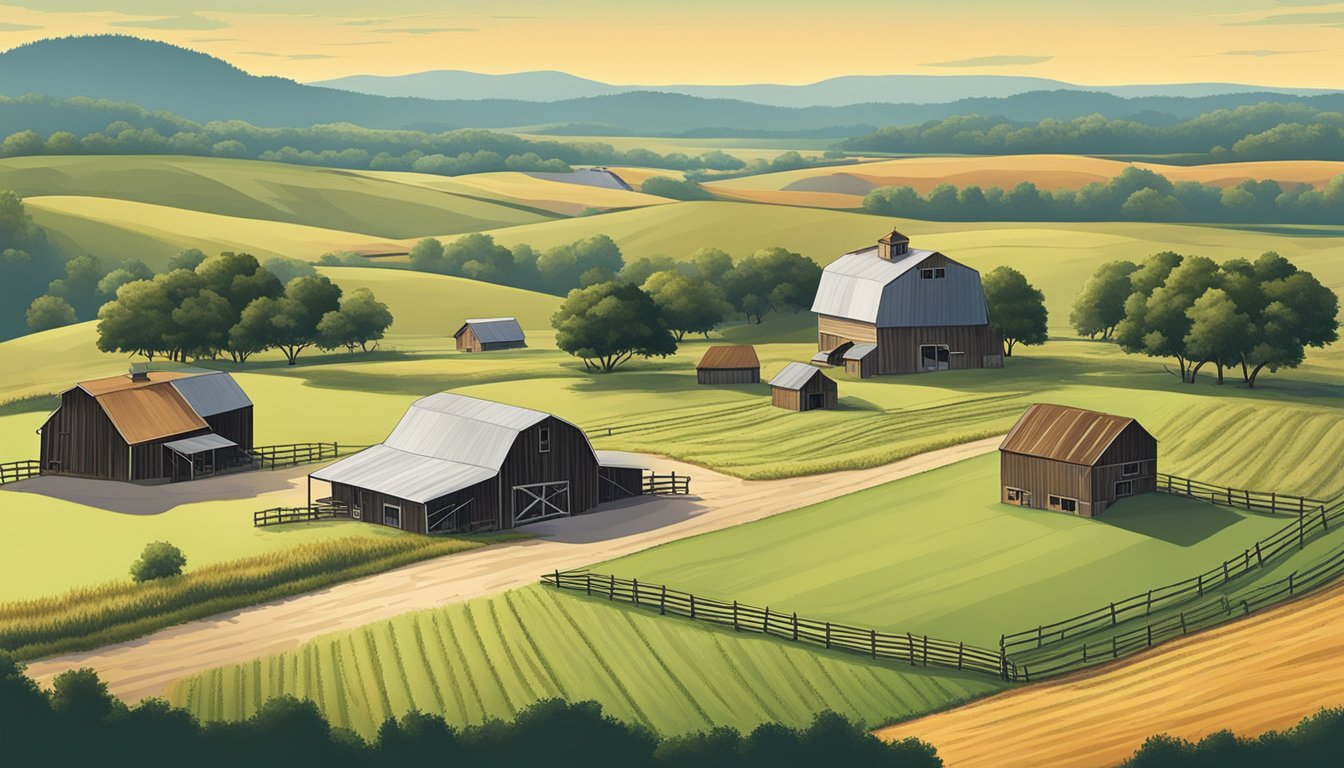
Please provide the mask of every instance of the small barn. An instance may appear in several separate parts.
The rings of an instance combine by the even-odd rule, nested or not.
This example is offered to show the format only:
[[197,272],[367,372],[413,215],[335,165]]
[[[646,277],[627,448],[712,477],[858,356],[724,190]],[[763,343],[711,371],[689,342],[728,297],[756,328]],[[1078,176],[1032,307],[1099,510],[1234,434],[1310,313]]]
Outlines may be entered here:
[[895,229],[870,246],[844,254],[824,268],[812,308],[818,323],[818,353],[813,361],[829,365],[844,365],[851,373],[866,376],[998,367],[1003,365],[1001,339],[991,326],[979,272],[936,251],[912,248],[909,239]]
[[385,441],[314,472],[309,477],[331,484],[331,496],[321,501],[345,509],[355,519],[421,533],[448,533],[507,529],[533,522],[585,512],[603,502],[641,494],[643,470],[624,464],[603,466],[582,429],[562,419],[543,412],[450,393],[438,393],[415,401]]
[[769,382],[772,393],[772,405],[789,410],[802,411],[836,408],[838,403],[838,392],[836,382],[825,375],[819,368],[803,363],[791,362]]
[[710,347],[697,365],[697,383],[704,385],[747,384],[760,382],[760,363],[754,347],[750,345],[721,345]]
[[524,334],[517,320],[511,317],[499,318],[467,319],[455,334],[456,346],[457,351],[476,352],[494,351],[526,347]]
[[40,428],[40,459],[43,474],[65,475],[132,482],[154,483],[197,479],[224,471],[252,467],[253,427],[253,404],[229,373],[203,370],[149,371],[137,366],[129,374],[81,382],[61,394],[61,403]]
[[1037,404],[1031,406],[1012,428],[1001,445],[1001,499],[1004,503],[1094,517],[1122,498],[1156,490],[1157,440],[1132,418],[1059,405]]

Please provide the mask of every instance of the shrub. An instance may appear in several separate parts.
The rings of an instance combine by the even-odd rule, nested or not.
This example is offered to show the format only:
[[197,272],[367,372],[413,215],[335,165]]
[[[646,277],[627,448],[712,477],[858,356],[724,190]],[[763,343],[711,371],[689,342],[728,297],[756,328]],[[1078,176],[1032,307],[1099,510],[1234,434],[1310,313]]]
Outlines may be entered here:
[[146,546],[139,559],[132,564],[130,572],[134,581],[144,582],[167,577],[180,575],[186,563],[186,558],[180,549],[168,542],[152,542]]

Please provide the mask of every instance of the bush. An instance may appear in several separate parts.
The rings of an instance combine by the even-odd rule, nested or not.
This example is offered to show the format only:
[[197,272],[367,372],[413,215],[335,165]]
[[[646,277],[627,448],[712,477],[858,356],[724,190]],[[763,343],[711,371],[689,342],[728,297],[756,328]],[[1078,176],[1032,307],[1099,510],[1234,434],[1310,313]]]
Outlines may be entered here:
[[134,581],[144,582],[167,577],[180,575],[186,563],[186,558],[180,549],[168,542],[152,542],[146,546],[139,559],[132,564],[130,572]]

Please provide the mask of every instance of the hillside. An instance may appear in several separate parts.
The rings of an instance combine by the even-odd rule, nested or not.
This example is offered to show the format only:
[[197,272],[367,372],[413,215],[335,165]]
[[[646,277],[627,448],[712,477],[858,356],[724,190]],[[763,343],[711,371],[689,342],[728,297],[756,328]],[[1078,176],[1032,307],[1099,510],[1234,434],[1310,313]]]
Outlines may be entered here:
[[221,60],[187,49],[125,36],[105,35],[41,40],[0,53],[0,94],[14,96],[35,93],[58,97],[82,96],[132,102],[150,109],[171,111],[194,121],[244,120],[260,126],[308,126],[321,123],[348,122],[375,128],[419,127],[423,128],[536,126],[559,123],[594,124],[641,135],[663,135],[706,129],[723,136],[738,131],[810,131],[850,125],[857,134],[876,126],[913,123],[968,113],[996,114],[1019,120],[1067,119],[1098,113],[1113,117],[1127,117],[1156,112],[1187,118],[1217,109],[1270,101],[1294,101],[1328,110],[1344,106],[1344,94],[1305,96],[1261,92],[1194,97],[1153,96],[1130,98],[1086,91],[1036,91],[999,98],[962,99],[942,104],[855,104],[844,106],[783,107],[732,99],[640,91],[559,100],[548,103],[507,99],[453,100],[374,96],[301,84],[280,78],[253,76]]

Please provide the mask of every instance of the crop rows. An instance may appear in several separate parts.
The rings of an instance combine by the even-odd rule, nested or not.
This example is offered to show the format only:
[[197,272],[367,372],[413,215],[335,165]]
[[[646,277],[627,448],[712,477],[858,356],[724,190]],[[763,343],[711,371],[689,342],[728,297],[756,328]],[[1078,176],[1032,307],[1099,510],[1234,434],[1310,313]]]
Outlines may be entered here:
[[490,717],[508,718],[534,701],[554,697],[597,700],[612,714],[668,734],[728,725],[748,729],[766,720],[805,724],[818,709],[833,709],[876,724],[894,717],[944,706],[996,689],[997,682],[953,671],[912,670],[717,629],[533,587],[490,598],[408,615],[313,641],[294,651],[210,671],[179,682],[171,693],[173,700],[207,719],[238,719],[252,714],[264,699],[286,694],[314,700],[333,723],[370,736],[385,718],[415,709],[440,714],[453,724],[479,723]]

